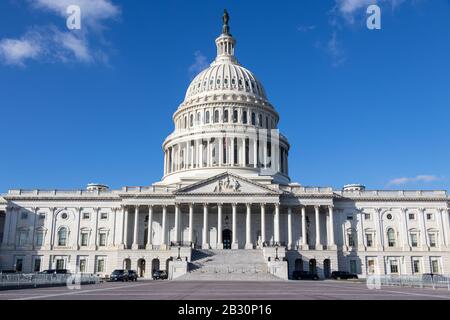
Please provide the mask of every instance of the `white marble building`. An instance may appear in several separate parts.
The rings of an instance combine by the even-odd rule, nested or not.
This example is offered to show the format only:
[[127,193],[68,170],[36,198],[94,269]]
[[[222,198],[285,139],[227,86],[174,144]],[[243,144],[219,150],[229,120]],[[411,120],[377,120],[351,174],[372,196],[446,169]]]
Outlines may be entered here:
[[328,277],[333,270],[351,271],[364,276],[371,274],[393,274],[450,273],[450,243],[449,198],[446,191],[385,191],[367,190],[361,185],[349,185],[340,190],[324,187],[306,187],[290,181],[288,167],[289,141],[278,131],[279,115],[267,98],[264,88],[252,73],[239,64],[234,54],[236,42],[229,31],[228,17],[224,16],[223,33],[216,39],[217,57],[210,67],[199,74],[189,86],[185,98],[173,116],[175,128],[163,143],[164,161],[164,175],[160,182],[144,187],[126,187],[111,191],[107,186],[92,184],[85,190],[11,190],[0,198],[0,269],[30,272],[53,268],[60,268],[105,275],[118,268],[136,269],[143,277],[149,277],[152,269],[166,269],[170,260],[179,257],[190,261],[192,252],[197,248],[221,250],[259,250],[269,264],[279,258],[290,270],[316,270],[321,277]]

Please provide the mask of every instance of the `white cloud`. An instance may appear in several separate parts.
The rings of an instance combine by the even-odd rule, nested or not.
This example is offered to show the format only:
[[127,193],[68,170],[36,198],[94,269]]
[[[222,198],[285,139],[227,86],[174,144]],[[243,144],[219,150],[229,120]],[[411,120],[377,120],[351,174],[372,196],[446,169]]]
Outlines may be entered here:
[[[25,66],[27,62],[33,60],[41,62],[59,62],[68,63],[72,62],[89,63],[99,62],[104,63],[108,61],[108,55],[98,43],[104,44],[106,41],[93,41],[98,39],[102,40],[102,31],[106,20],[117,18],[120,14],[120,8],[113,4],[111,0],[27,0],[32,9],[39,11],[48,11],[61,17],[61,23],[64,27],[58,29],[55,25],[32,26],[21,37],[0,39],[0,61],[7,65]],[[69,30],[65,28],[65,21],[68,15],[65,9],[70,5],[77,5],[81,7],[82,30]]]
[[332,66],[337,67],[342,64],[345,60],[345,54],[341,44],[337,37],[337,33],[335,30],[327,44],[327,50],[329,54],[332,58]]
[[[406,0],[335,0],[336,2],[335,7],[333,11],[343,17],[347,23],[353,24],[357,18],[356,14],[362,13],[360,17],[363,18],[358,20],[364,20],[366,17],[365,11],[369,5],[376,4],[381,6],[386,4],[391,6],[394,9]],[[336,23],[336,21],[332,19],[332,23]]]
[[41,49],[39,42],[35,42],[34,39],[25,37],[21,39],[4,39],[0,41],[0,58],[8,65],[13,65],[24,66],[24,62],[29,59],[35,59],[40,55]]
[[419,175],[415,177],[402,177],[393,179],[387,183],[389,186],[398,185],[404,185],[412,183],[428,183],[437,181],[442,180],[442,179],[434,175]]
[[196,75],[210,66],[207,60],[207,57],[203,55],[200,51],[196,51],[194,54],[195,58],[195,60],[193,64],[189,66],[189,73],[191,73],[191,75]]

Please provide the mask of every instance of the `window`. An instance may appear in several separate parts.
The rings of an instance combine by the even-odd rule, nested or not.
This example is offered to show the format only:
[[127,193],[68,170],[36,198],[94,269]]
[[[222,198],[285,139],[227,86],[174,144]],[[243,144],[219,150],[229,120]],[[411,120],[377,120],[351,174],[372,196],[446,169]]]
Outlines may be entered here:
[[348,215],[347,218],[347,220],[351,221],[352,219],[353,221],[353,216],[352,215]]
[[421,270],[420,265],[420,260],[418,259],[414,259],[413,262],[413,273],[418,273],[422,272],[419,270]]
[[36,246],[41,247],[43,244],[44,236],[44,232],[41,231],[36,233]]
[[85,258],[81,258],[83,259],[80,259],[79,264],[79,269],[80,273],[85,273],[86,271],[87,262]]
[[103,246],[102,247],[106,246],[106,233],[100,233],[99,236],[99,246]]
[[428,213],[426,214],[427,220],[433,220],[433,214],[432,213]]
[[64,259],[57,259],[56,262],[56,269],[59,270],[65,269],[65,263]]
[[214,115],[214,123],[219,123],[219,110],[215,110]]
[[262,115],[260,113],[259,115],[259,126],[262,127],[263,125]]
[[269,120],[267,116],[266,119],[266,128],[269,129]]
[[21,219],[24,220],[28,219],[28,213],[26,212],[21,212]]
[[238,121],[238,110],[233,110],[233,123],[237,123]]
[[41,270],[41,258],[35,258],[33,268],[33,272],[40,272]]
[[411,213],[408,215],[409,219],[410,220],[415,220],[415,214],[413,213]]
[[392,214],[387,214],[387,216],[386,216],[388,220],[392,220],[393,217]]
[[193,127],[194,125],[194,116],[192,113],[190,116],[190,127]]
[[58,246],[66,246],[67,244],[67,229],[64,227],[62,227],[58,232]]
[[391,247],[395,247],[396,245],[395,232],[391,227],[390,230],[389,228],[387,232],[388,242],[388,246]]
[[411,242],[411,246],[414,247],[418,247],[418,237],[417,233],[411,233],[410,236]]
[[19,246],[23,246],[26,245],[28,234],[28,232],[26,231],[20,231],[19,234],[18,244]]
[[357,272],[357,267],[356,260],[350,260],[350,272],[354,274],[358,273]]
[[390,260],[390,273],[398,273],[398,261],[394,259],[395,260]]
[[101,215],[101,220],[107,220],[108,218],[108,213],[104,212],[102,212]]
[[17,258],[16,260],[16,264],[15,269],[17,272],[22,272],[23,270],[23,258]]
[[371,259],[369,260],[368,261],[368,273],[370,274],[374,274],[375,272],[375,260]]
[[65,219],[69,218],[68,217],[67,213],[63,212],[65,213],[62,213],[61,218],[65,220]]
[[256,116],[254,112],[252,112],[251,119],[251,124],[255,126],[256,124]]
[[88,212],[83,212],[83,219],[86,220],[90,219],[90,213]]
[[228,110],[224,110],[224,118],[223,116],[224,120],[223,118],[224,123],[228,123],[229,119],[229,112]]
[[438,270],[440,269],[439,267],[439,263],[438,259],[432,259],[431,262],[431,271],[433,274],[437,274],[441,271]]
[[429,243],[430,247],[434,247],[432,248],[436,247],[436,233],[429,233]]
[[372,247],[373,245],[373,234],[369,233],[367,234],[366,235],[366,241],[367,247]]
[[348,234],[348,246],[353,247],[355,246],[355,241],[354,232],[352,231],[351,230]]
[[104,272],[105,268],[105,262],[104,258],[99,258],[97,261],[97,265],[96,272],[100,273]]
[[89,237],[88,233],[85,232],[81,234],[81,246],[88,246],[88,235]]
[[210,123],[210,112],[208,111],[206,111],[205,116],[205,123],[208,124]]
[[365,213],[364,218],[365,216],[365,220],[370,220],[371,218],[371,214],[369,213]]
[[41,220],[45,219],[45,215],[46,217],[45,213],[39,213],[38,215],[40,220]]
[[247,111],[243,111],[243,123],[246,124],[248,123],[247,115]]

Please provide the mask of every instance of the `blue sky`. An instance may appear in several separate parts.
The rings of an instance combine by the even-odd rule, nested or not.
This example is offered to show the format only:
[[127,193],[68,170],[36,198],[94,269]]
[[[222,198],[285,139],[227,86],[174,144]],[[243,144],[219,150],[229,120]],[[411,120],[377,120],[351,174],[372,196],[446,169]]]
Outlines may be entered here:
[[[255,73],[264,85],[269,98],[281,115],[280,130],[291,140],[290,171],[292,180],[305,185],[341,187],[349,183],[362,183],[371,189],[450,189],[450,107],[450,0],[399,0],[249,1],[199,0],[195,1],[41,0],[6,0],[0,2],[0,130],[2,141],[0,161],[0,193],[15,188],[83,188],[89,182],[105,183],[113,187],[147,185],[160,180],[163,170],[162,141],[173,131],[172,115],[184,97],[188,85],[195,73],[215,58],[214,40],[221,32],[221,16],[225,6],[231,14],[231,31],[238,41],[236,54],[240,62]],[[82,31],[68,31],[63,10],[67,4],[80,4],[82,11]],[[382,30],[366,29],[367,5],[378,2],[382,10]]]

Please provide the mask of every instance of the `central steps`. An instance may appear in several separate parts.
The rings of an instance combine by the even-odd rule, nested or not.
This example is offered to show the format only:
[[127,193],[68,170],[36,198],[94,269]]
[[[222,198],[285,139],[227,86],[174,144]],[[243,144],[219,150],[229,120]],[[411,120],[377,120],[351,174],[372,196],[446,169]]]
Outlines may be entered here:
[[273,275],[268,273],[268,266],[264,259],[262,251],[256,250],[192,250],[191,263],[189,263],[189,270],[187,274],[177,279],[183,281],[193,280],[216,281],[276,281],[280,279]]

